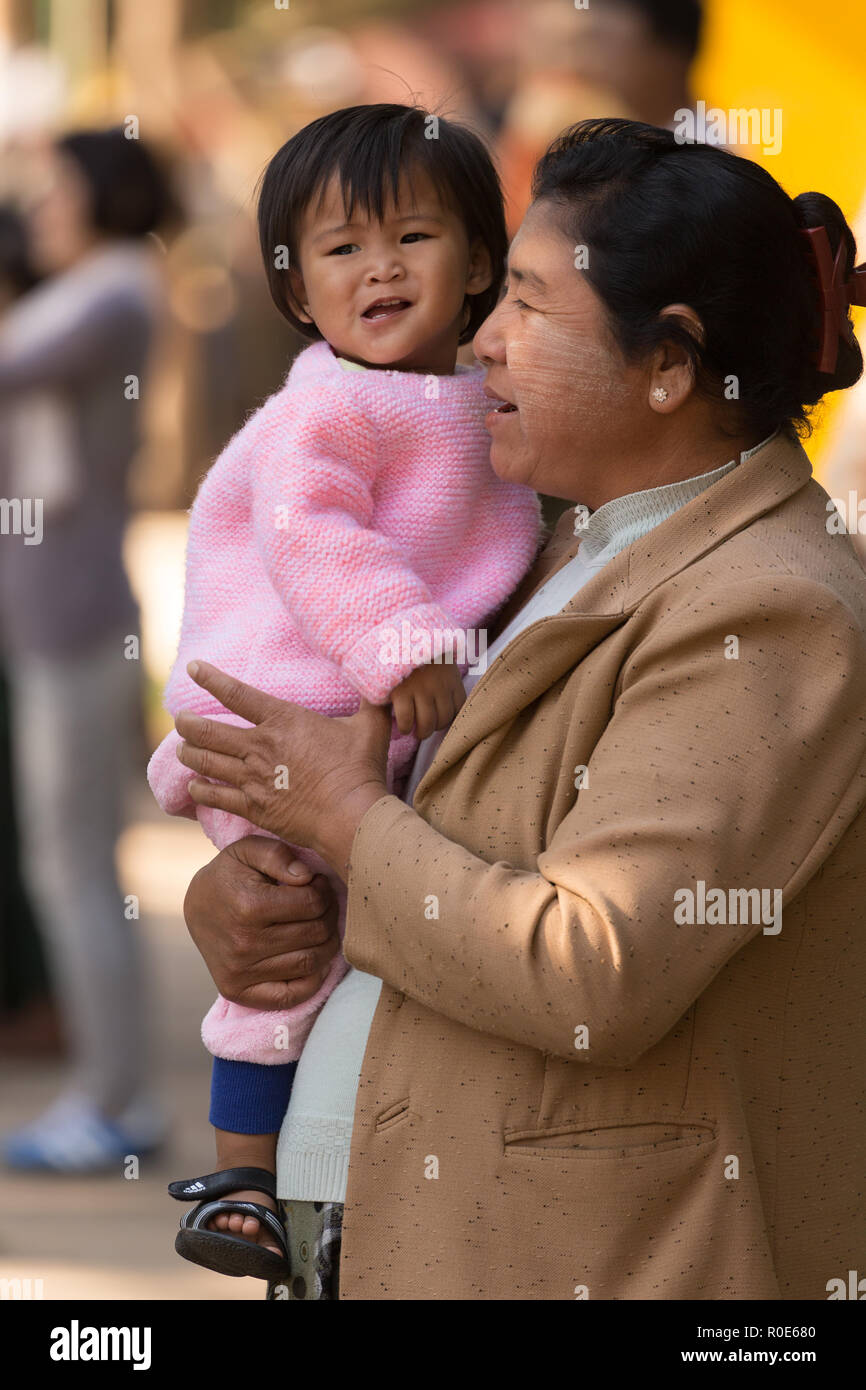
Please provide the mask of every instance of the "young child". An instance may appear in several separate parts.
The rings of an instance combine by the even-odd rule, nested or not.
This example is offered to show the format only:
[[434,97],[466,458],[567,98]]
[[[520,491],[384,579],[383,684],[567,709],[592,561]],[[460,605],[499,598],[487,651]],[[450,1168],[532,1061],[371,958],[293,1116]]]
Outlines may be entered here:
[[[192,658],[205,658],[246,683],[331,716],[351,715],[365,699],[393,707],[387,786],[398,792],[421,739],[450,723],[465,697],[461,678],[471,661],[448,659],[448,633],[462,633],[475,656],[485,621],[500,608],[533,560],[542,534],[536,493],[497,478],[490,465],[481,369],[455,365],[458,346],[469,341],[499,299],[506,249],[502,197],[495,170],[480,140],[466,128],[411,107],[383,104],[344,109],[313,122],[281,147],[264,173],[258,211],[261,248],[274,301],[288,320],[314,341],[295,361],[283,385],[229,442],[202,484],[191,513],[184,614],[178,656],[166,689],[166,706],[241,723],[192,682],[185,669]],[[214,1057],[210,1118],[217,1137],[217,1173],[169,1187],[183,1201],[204,1199],[183,1220],[176,1248],[211,1268],[269,1278],[284,1271],[284,1246],[273,1199],[276,1142],[298,1056],[318,1010],[348,967],[340,955],[309,1002],[285,1012],[260,1012],[218,999],[203,1023],[202,1038]],[[234,816],[194,805],[187,788],[194,775],[177,760],[178,735],[171,733],[150,760],[148,779],[161,806],[172,814],[196,817],[218,848],[259,830]],[[296,854],[314,872],[332,872],[307,849]],[[336,880],[342,936],[346,886]]]

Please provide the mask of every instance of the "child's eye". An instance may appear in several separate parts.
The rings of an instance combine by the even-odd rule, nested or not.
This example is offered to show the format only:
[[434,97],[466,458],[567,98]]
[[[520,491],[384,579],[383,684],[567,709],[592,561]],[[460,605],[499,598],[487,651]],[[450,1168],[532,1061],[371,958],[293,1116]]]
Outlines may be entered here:
[[429,234],[421,232],[406,233],[401,239],[402,242],[406,242],[409,238],[419,238],[428,239]]
[[332,255],[339,255],[347,253],[360,248],[355,243],[345,243],[335,248],[327,254]]

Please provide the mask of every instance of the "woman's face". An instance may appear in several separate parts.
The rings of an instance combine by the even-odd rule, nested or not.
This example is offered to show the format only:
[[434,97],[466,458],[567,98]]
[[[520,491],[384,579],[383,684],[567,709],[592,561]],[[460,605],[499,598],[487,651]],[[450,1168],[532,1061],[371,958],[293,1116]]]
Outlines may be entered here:
[[29,211],[28,221],[31,240],[31,254],[40,271],[50,274],[63,270],[75,263],[93,244],[98,237],[92,225],[89,190],[86,179],[74,159],[52,150],[45,158],[44,171],[40,170],[38,193]]
[[485,422],[491,434],[491,463],[499,478],[528,485],[540,492],[595,507],[630,487],[617,488],[618,463],[631,456],[647,421],[647,372],[624,363],[606,326],[602,305],[585,278],[577,250],[561,230],[551,204],[539,201],[531,206],[510,248],[506,293],[475,336],[474,351],[488,369],[484,389],[515,408],[489,413]]

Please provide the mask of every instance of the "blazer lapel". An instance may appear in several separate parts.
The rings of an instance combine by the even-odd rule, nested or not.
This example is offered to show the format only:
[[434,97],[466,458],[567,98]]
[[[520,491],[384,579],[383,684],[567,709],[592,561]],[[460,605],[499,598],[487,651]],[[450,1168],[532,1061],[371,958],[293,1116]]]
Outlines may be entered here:
[[449,727],[430,767],[419,782],[413,802],[416,806],[436,780],[468,751],[502,723],[533,702],[558,679],[576,666],[589,651],[626,619],[625,612],[608,614],[559,614],[537,621],[517,636],[494,661],[479,681]]
[[[510,642],[477,683],[447,731],[432,764],[419,783],[412,803],[417,808],[438,779],[496,727],[532,703],[626,620],[648,593],[803,487],[811,477],[811,464],[799,442],[780,436],[613,558],[577,592],[559,613],[534,622]],[[573,528],[573,509],[568,509],[558,521],[551,543],[561,554],[552,575],[578,552],[580,535],[568,540]],[[696,460],[696,475],[702,469]]]
[[798,440],[779,435],[762,449],[630,546],[625,553],[629,560],[626,606],[630,611],[652,590],[782,503],[808,483],[812,475],[811,462]]

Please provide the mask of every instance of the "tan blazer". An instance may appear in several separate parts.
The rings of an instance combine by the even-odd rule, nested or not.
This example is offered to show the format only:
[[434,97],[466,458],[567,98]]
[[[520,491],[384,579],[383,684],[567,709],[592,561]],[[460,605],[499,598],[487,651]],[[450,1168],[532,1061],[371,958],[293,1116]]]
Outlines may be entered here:
[[[558,614],[532,624],[492,663],[455,719],[410,806],[389,795],[368,810],[353,842],[345,956],[385,981],[362,1066],[345,1209],[341,1297],[361,1299],[826,1299],[853,1268],[866,1275],[864,992],[866,974],[866,583],[847,536],[827,533],[827,500],[800,445],[781,436],[616,557]],[[556,529],[559,562],[577,549],[569,511]],[[773,917],[774,891],[782,891],[781,931]]]

